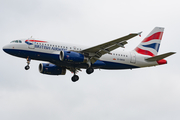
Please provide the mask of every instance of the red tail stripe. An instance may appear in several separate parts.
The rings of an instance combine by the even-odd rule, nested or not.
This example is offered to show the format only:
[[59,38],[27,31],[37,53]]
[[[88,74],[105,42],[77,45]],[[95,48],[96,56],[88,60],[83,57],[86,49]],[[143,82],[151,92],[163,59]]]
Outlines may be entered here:
[[154,39],[158,39],[161,40],[162,38],[163,32],[158,32],[156,33],[155,33],[152,35],[144,39],[142,42],[147,42]]
[[152,56],[156,56],[154,54],[149,51],[141,49],[137,47],[137,48],[134,50],[140,54]]

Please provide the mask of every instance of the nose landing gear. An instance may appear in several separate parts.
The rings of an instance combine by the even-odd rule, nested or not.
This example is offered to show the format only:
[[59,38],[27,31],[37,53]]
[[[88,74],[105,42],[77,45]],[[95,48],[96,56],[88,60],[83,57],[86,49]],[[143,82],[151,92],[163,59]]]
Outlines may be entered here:
[[28,56],[27,61],[27,65],[25,66],[25,70],[31,69],[30,68],[30,66],[29,65],[31,60]]

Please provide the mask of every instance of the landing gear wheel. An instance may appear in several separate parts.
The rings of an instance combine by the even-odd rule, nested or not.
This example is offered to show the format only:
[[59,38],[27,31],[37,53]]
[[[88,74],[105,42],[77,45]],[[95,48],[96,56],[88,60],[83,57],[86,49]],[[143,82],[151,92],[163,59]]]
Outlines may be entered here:
[[28,65],[26,67],[25,65],[25,70],[27,70],[31,67]]
[[94,69],[92,68],[88,68],[87,70],[86,68],[86,73],[89,74],[93,73],[94,71]]
[[70,79],[74,82],[75,82],[79,80],[79,76],[75,75]]

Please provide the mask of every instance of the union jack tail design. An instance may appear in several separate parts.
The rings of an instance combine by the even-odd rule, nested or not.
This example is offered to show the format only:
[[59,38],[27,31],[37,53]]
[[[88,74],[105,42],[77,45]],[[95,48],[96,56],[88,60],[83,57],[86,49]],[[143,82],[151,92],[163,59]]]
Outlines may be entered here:
[[155,27],[143,41],[135,48],[135,51],[140,54],[151,56],[156,56],[159,50],[160,45],[163,34],[164,28],[160,27]]

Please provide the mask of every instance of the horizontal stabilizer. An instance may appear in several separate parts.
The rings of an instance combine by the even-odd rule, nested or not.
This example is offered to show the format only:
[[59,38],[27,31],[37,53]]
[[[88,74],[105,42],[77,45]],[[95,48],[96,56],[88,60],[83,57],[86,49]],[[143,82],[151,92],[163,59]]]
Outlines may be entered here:
[[175,52],[168,52],[170,53],[161,54],[163,55],[158,55],[153,57],[147,58],[144,60],[151,61],[156,61],[161,60],[171,55],[175,54]]

